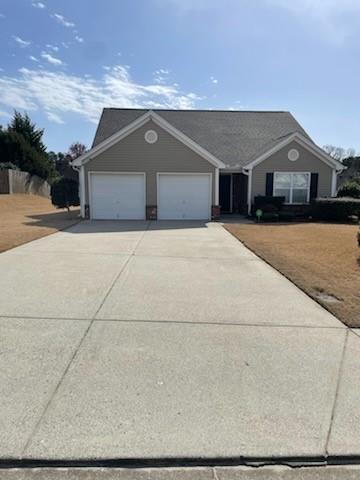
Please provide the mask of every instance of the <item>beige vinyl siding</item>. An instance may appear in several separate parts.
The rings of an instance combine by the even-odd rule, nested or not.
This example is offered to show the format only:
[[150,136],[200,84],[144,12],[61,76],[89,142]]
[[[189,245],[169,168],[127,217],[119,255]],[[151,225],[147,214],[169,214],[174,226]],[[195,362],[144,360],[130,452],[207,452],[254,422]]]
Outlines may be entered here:
[[[266,173],[271,172],[303,172],[318,173],[318,196],[331,196],[332,168],[325,163],[305,148],[294,141],[259,164],[253,169],[252,180],[252,201],[256,195],[265,195],[266,191]],[[299,159],[293,162],[288,159],[288,151],[293,148],[297,149],[300,155]]]
[[[157,205],[157,195],[156,176],[157,172],[198,173],[212,173],[212,200],[214,204],[214,195],[215,167],[192,150],[150,120],[143,126],[85,164],[85,194],[86,204],[89,204],[88,172],[146,172],[146,205]],[[144,138],[144,133],[150,129],[155,130],[158,135],[158,142],[149,145]]]

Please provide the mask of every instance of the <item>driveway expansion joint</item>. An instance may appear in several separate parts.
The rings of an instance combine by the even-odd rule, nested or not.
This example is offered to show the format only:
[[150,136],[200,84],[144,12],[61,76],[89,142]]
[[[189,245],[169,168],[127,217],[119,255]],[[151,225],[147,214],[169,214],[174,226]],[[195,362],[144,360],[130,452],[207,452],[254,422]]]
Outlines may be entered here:
[[10,469],[19,468],[23,469],[44,468],[52,468],[56,469],[69,468],[122,468],[126,469],[157,468],[177,468],[208,467],[213,469],[224,467],[247,467],[257,469],[264,467],[277,466],[287,467],[293,469],[316,467],[343,466],[353,466],[360,465],[360,455],[350,455],[330,456],[325,455],[321,456],[293,456],[289,457],[283,456],[257,457],[216,457],[214,458],[196,457],[133,458],[110,458],[98,459],[94,458],[86,459],[58,459],[28,458],[24,456],[21,458],[0,458],[0,469]]
[[121,268],[119,272],[115,277],[104,297],[92,318],[92,320],[95,320],[100,311],[110,294],[121,275],[132,258],[135,254],[136,248],[137,248],[144,237],[150,226],[150,222],[149,221],[146,227],[140,238],[136,244],[132,252]]
[[325,330],[352,330],[349,328],[342,324],[338,326],[322,325],[306,325],[282,323],[265,323],[238,322],[223,322],[184,320],[156,320],[150,319],[110,318],[91,318],[47,316],[43,317],[39,315],[35,316],[0,314],[0,318],[7,319],[47,320],[51,321],[53,320],[75,322],[105,322],[132,323],[158,324],[199,325],[210,325],[228,327],[255,327],[278,328],[320,329]]

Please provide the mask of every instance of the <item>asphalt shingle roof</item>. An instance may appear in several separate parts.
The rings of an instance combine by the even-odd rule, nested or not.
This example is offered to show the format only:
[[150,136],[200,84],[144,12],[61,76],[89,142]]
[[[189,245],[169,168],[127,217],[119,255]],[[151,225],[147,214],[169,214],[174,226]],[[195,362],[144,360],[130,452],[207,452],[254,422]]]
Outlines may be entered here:
[[[281,111],[229,111],[207,110],[153,110],[172,125],[226,164],[230,168],[238,168],[245,165],[262,153],[270,148],[283,138],[297,131],[312,140],[301,126],[289,112]],[[149,109],[129,109],[105,108],[102,113],[93,144],[94,147],[144,114]]]

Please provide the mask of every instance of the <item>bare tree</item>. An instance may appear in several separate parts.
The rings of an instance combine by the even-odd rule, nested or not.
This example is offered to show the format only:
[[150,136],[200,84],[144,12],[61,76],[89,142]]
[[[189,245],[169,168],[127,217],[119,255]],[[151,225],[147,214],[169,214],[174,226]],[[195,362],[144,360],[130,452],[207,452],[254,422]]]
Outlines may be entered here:
[[323,148],[331,157],[339,161],[341,161],[345,159],[346,158],[353,157],[357,154],[354,148],[351,148],[345,149],[341,147],[337,147],[332,145],[324,145]]
[[71,158],[71,160],[74,160],[79,157],[87,151],[87,149],[85,145],[79,142],[75,142],[71,144],[68,151],[68,154]]

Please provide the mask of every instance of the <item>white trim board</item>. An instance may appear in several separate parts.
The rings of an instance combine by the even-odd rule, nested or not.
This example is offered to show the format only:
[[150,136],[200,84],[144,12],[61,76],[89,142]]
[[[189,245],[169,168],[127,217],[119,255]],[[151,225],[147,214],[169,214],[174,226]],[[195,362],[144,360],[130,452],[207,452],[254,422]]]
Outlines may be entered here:
[[259,164],[268,158],[272,155],[280,150],[290,143],[294,141],[311,152],[330,167],[340,171],[344,170],[345,167],[338,161],[329,156],[325,151],[318,147],[310,141],[303,135],[298,132],[296,132],[285,139],[280,141],[274,146],[262,154],[254,160],[243,167],[245,170],[252,169]]
[[150,110],[105,140],[72,162],[72,166],[80,166],[85,164],[124,138],[138,129],[146,123],[151,120],[161,128],[213,165],[219,168],[225,168],[225,164],[173,126],[159,115],[151,110]]

